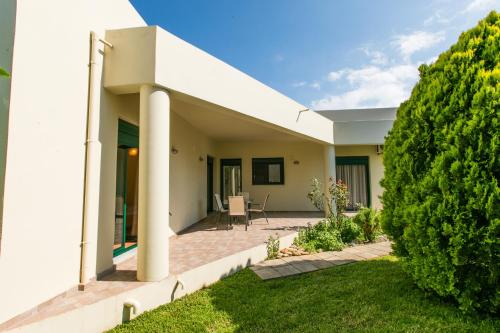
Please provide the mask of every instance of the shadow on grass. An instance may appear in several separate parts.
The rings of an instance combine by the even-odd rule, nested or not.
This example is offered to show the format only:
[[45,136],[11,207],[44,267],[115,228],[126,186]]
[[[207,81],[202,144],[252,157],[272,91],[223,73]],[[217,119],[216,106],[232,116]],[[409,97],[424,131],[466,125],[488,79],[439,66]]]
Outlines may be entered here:
[[260,280],[251,270],[246,269],[210,287],[152,311],[121,327],[116,331],[145,332],[344,332],[462,332],[466,331],[483,332],[497,332],[500,327],[498,319],[464,316],[453,304],[448,304],[434,297],[428,297],[413,285],[409,277],[405,275],[397,261],[390,256],[382,259],[360,262],[295,276],[265,281]]

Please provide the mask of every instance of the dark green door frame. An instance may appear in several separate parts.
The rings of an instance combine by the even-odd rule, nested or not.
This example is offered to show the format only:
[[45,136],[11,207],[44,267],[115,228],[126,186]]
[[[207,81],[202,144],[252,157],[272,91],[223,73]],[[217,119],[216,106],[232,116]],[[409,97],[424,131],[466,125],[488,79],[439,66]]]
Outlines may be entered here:
[[369,162],[369,157],[367,156],[337,156],[336,159],[336,165],[365,165],[366,167],[366,182],[368,207],[371,207],[371,189],[370,185],[371,183],[370,179]]
[[210,156],[207,155],[207,213],[209,213],[213,211],[213,198],[214,192],[213,194],[214,188],[213,184],[214,174],[214,158]]
[[[135,244],[126,248],[127,207],[127,161],[126,157],[123,161],[117,160],[117,163],[124,163],[123,179],[119,180],[117,174],[117,185],[120,180],[123,184],[122,192],[123,200],[123,210],[122,208],[123,215],[117,215],[115,210],[115,222],[117,218],[123,218],[122,229],[122,242],[120,247],[113,250],[113,256],[119,255],[138,246]],[[139,148],[139,128],[136,126],[120,119],[118,126],[118,149]],[[118,159],[118,152],[117,157]]]

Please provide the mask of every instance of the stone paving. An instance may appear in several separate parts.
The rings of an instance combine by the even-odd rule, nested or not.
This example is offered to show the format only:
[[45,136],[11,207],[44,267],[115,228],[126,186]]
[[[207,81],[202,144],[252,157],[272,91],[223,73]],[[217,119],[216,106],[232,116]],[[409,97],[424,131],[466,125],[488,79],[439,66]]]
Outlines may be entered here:
[[387,241],[382,242],[356,246],[347,248],[341,251],[334,251],[322,252],[310,255],[283,257],[283,258],[265,261],[250,267],[261,279],[265,280],[283,277],[305,273],[340,265],[371,259],[387,255],[391,252],[391,243]]
[[[256,216],[246,232],[243,224],[233,224],[233,229],[227,230],[225,221],[216,226],[214,214],[170,238],[170,273],[176,275],[227,256],[264,244],[270,235],[282,237],[297,232],[298,228],[317,223],[323,218],[323,214],[319,212],[268,212],[269,224],[260,216]],[[96,281],[95,280],[87,284],[84,291],[80,291],[75,287],[6,322],[0,324],[0,332],[34,322],[84,306],[141,286],[147,283],[136,281],[136,255],[116,265],[116,271]]]

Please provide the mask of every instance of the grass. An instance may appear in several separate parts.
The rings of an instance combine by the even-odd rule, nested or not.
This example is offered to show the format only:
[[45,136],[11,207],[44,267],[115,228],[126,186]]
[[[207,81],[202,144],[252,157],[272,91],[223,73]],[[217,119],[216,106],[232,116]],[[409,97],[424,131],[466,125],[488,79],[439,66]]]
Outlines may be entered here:
[[500,332],[500,321],[496,318],[463,315],[454,305],[427,295],[415,287],[394,257],[389,256],[380,259],[351,264],[291,277],[265,281],[260,280],[251,270],[246,269],[207,288],[143,314],[137,318],[110,331],[115,333],[122,332],[476,332]]

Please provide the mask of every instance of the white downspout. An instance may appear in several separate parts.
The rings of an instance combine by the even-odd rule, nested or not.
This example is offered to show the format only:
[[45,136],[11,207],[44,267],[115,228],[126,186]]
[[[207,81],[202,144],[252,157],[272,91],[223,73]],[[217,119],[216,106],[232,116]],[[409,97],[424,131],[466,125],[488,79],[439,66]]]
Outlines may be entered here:
[[98,39],[95,33],[91,31],[90,40],[88,83],[87,114],[86,151],[85,164],[83,215],[82,228],[81,259],[79,289],[83,290],[85,286],[95,274],[96,262],[96,250],[99,209],[99,198],[101,151],[101,144],[98,139],[99,131],[99,112],[96,112],[95,107],[99,103],[96,99],[99,95],[97,89],[100,89],[100,85],[96,86],[94,81],[97,76],[98,66],[96,66],[97,46]]

